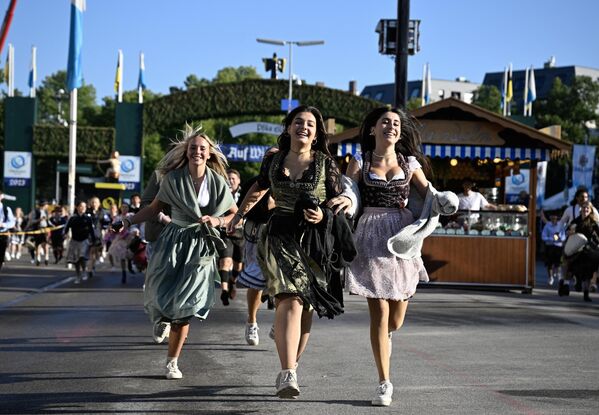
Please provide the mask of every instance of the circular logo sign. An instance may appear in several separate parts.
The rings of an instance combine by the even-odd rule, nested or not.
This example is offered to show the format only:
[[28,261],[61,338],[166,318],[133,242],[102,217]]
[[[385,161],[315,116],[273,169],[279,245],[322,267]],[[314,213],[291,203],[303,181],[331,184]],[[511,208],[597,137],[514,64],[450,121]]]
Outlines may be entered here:
[[25,165],[26,161],[24,157],[20,155],[12,158],[10,162],[11,166],[16,169],[22,168]]
[[129,172],[133,171],[134,167],[134,163],[133,161],[129,159],[124,161],[121,166],[121,170],[125,173],[129,173]]
[[512,183],[515,185],[521,185],[524,183],[525,179],[524,175],[522,174],[512,175]]

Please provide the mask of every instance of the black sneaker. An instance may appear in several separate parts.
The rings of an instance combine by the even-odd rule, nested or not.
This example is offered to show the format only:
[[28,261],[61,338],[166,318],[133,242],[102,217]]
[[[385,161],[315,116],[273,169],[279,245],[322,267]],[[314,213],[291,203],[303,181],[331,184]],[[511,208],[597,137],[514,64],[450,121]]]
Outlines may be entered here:
[[221,293],[220,297],[222,302],[224,306],[228,306],[229,304],[229,292],[225,290],[222,290]]

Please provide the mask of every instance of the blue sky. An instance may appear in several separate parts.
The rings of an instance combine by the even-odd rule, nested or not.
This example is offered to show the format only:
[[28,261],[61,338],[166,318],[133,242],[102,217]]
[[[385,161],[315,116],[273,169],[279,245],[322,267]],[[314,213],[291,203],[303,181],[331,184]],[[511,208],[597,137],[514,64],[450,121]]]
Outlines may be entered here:
[[[83,72],[85,81],[96,86],[98,98],[112,94],[118,48],[124,51],[124,84],[126,90],[137,88],[138,53],[145,52],[146,85],[155,92],[168,93],[168,86],[182,86],[186,76],[192,73],[211,80],[219,69],[228,66],[253,65],[266,77],[261,59],[275,52],[281,57],[288,57],[288,48],[256,43],[256,38],[291,40],[325,40],[325,46],[293,47],[293,71],[309,83],[320,81],[333,88],[346,89],[350,80],[357,80],[359,90],[370,84],[394,82],[394,61],[378,54],[377,35],[374,30],[379,18],[396,18],[397,0],[305,0],[296,2],[261,0],[88,0],[84,20]],[[579,0],[411,0],[410,18],[421,20],[421,52],[409,59],[408,79],[420,79],[424,62],[430,62],[433,79],[453,79],[461,75],[474,82],[482,82],[485,72],[501,71],[510,61],[517,70],[529,65],[540,67],[551,56],[556,56],[557,66],[576,65],[599,68],[599,0]],[[15,80],[17,88],[26,92],[31,45],[38,46],[38,83],[47,75],[65,68],[67,60],[70,0],[20,0],[17,5],[11,28],[0,58],[4,63],[8,42],[15,46]],[[9,0],[0,0],[0,16],[4,16]]]

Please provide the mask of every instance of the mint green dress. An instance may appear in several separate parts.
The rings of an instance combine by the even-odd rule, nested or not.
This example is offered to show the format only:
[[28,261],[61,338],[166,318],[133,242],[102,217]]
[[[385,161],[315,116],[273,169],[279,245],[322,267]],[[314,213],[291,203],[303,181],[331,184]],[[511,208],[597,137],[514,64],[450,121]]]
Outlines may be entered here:
[[194,316],[205,319],[214,302],[214,283],[220,281],[217,266],[217,248],[223,243],[219,236],[218,229],[197,222],[203,215],[222,216],[234,203],[228,185],[222,177],[207,167],[205,178],[210,196],[209,204],[203,208],[199,206],[198,198],[188,168],[184,166],[166,174],[160,184],[160,189],[156,197],[170,206],[172,222],[163,229],[158,238],[153,244],[153,253],[148,264],[144,294],[144,307],[152,322],[166,321],[183,323],[188,321]]

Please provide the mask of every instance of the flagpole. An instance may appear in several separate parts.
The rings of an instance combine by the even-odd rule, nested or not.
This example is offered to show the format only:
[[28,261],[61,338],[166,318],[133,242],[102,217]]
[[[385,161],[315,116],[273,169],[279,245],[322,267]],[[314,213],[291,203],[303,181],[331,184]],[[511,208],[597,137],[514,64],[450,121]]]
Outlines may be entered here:
[[513,98],[513,92],[510,91],[510,87],[509,83],[511,79],[513,83],[512,76],[512,63],[509,64],[508,75],[508,80],[507,91],[512,94],[509,100],[507,100],[507,96],[506,94],[507,108],[507,115],[511,117],[511,102]]
[[73,214],[75,207],[75,190],[76,168],[77,129],[77,88],[74,88],[71,92],[70,97],[69,132],[69,147],[68,170],[68,205],[69,213]]
[[35,99],[36,95],[36,91],[35,84],[37,75],[36,70],[36,47],[32,45],[32,64],[30,76],[30,97]]
[[122,82],[123,74],[123,54],[121,49],[119,49],[118,54],[118,64],[117,75],[118,79],[117,92],[117,102],[120,103],[122,102],[123,94]]
[[426,62],[423,66],[423,71],[421,87],[421,106],[424,106],[425,104],[424,100],[425,98],[425,91],[426,83],[425,85],[426,79],[426,64],[427,66]]
[[527,66],[525,73],[525,84],[523,100],[523,116],[527,116],[528,108],[528,90],[529,70]]
[[71,0],[71,12],[69,42],[69,48],[67,70],[67,87],[70,92],[69,127],[69,145],[67,198],[69,214],[73,214],[75,210],[76,161],[77,141],[77,106],[78,90],[83,84],[82,67],[81,62],[82,58],[81,54],[83,39],[82,21],[83,19],[82,14],[85,9],[85,0]]
[[8,44],[8,61],[9,63],[7,68],[8,72],[5,76],[7,80],[7,89],[8,87],[7,93],[8,97],[14,97],[14,48],[12,44]]
[[507,116],[507,71],[507,67],[505,67],[504,72],[503,90],[503,94],[502,98],[503,102],[503,109],[502,107],[504,117]]
[[143,104],[143,85],[142,72],[145,68],[144,59],[144,55],[141,51],[139,57],[139,62],[140,72],[138,82],[138,103]]

